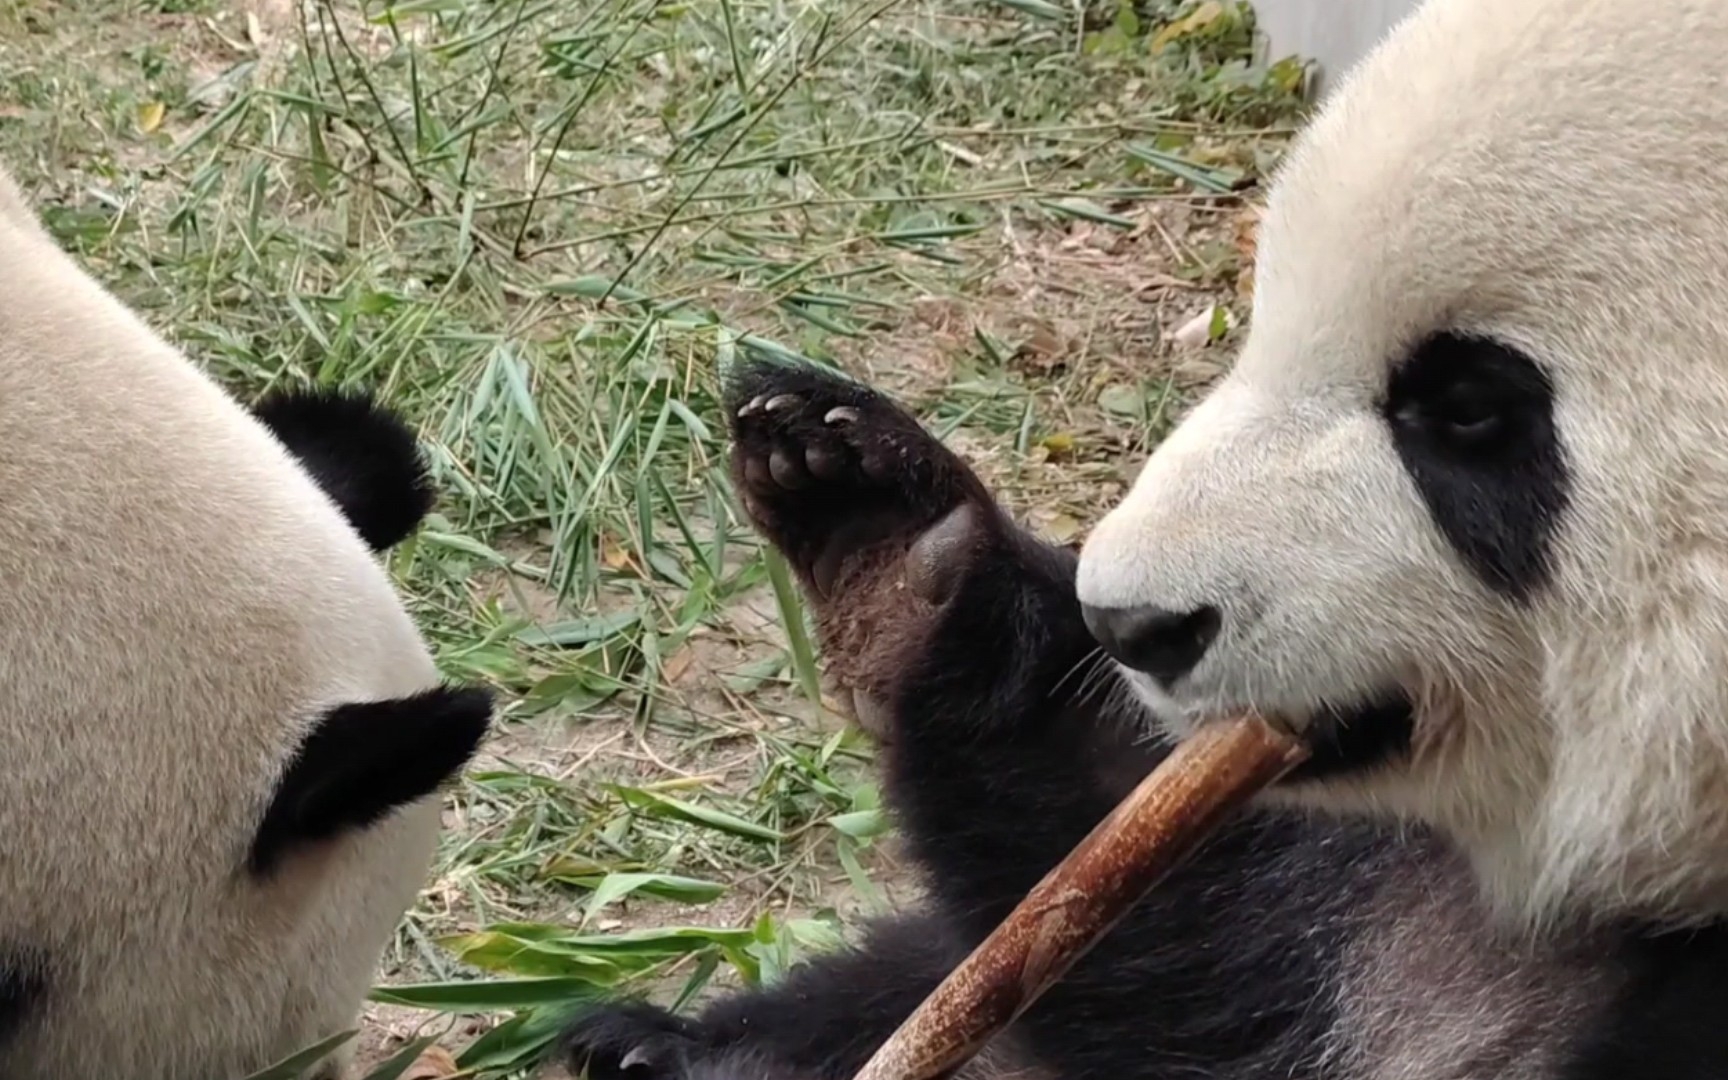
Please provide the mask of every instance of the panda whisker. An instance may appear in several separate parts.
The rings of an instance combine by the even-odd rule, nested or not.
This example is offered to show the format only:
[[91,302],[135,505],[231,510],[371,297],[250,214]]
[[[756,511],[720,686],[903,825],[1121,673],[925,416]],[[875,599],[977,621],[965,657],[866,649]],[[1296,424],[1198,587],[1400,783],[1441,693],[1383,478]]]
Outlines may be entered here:
[[1082,684],[1080,692],[1075,699],[1078,704],[1085,704],[1106,699],[1099,696],[1128,690],[1125,684],[1120,678],[1113,663],[1103,659],[1096,663]]
[[1086,679],[1090,677],[1098,662],[1106,654],[1100,645],[1092,649],[1075,662],[1052,687],[1052,695],[1059,695],[1070,679],[1080,674],[1080,685],[1084,686]]
[[[1146,707],[1135,695],[1126,680],[1117,678],[1105,682],[1098,707],[1101,716],[1118,716],[1126,721],[1145,716]],[[1152,725],[1144,725],[1137,741],[1148,742],[1156,739],[1156,733]]]

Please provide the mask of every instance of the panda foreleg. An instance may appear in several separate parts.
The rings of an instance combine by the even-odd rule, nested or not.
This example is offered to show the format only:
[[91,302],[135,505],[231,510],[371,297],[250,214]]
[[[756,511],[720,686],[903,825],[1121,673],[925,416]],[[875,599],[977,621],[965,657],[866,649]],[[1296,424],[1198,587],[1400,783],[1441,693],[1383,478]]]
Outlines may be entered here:
[[[937,912],[910,914],[873,926],[861,946],[802,964],[775,988],[723,997],[692,1019],[637,1003],[603,1008],[580,1018],[566,1034],[563,1057],[598,1080],[821,1080],[850,1077],[969,949],[990,915],[972,909],[962,925],[945,913],[986,895],[994,906],[1008,905],[1105,812],[1115,795],[1099,786],[1085,753],[1091,731],[1074,710],[1046,706],[1045,691],[1069,677],[1072,704],[1086,695],[1092,646],[1072,597],[1073,555],[1035,542],[1009,521],[970,469],[912,418],[875,391],[808,368],[748,366],[728,385],[735,483],[754,524],[786,557],[814,605],[831,674],[861,703],[861,723],[888,718],[872,732],[885,741],[895,808],[904,816],[939,901],[953,883],[959,892]],[[1052,811],[1026,800],[1028,769],[1037,770],[1074,809],[1029,831],[1018,828],[1025,817]],[[962,1077],[1026,1076],[1012,1047],[1000,1048]],[[937,746],[925,751],[907,716],[935,727]],[[931,806],[924,797],[934,771],[953,795]],[[922,684],[916,708],[896,704],[900,689]],[[1005,802],[1010,818],[993,821],[987,801]],[[1130,784],[1151,764],[1145,755],[1129,779]]]
[[591,1080],[848,1080],[965,953],[957,934],[932,915],[905,915],[872,924],[860,944],[798,965],[779,984],[720,997],[696,1016],[682,1017],[643,1002],[609,1005],[579,1017],[563,1035],[561,1056],[579,1076],[585,1066]]
[[[1037,540],[1013,523],[968,465],[885,395],[810,367],[759,364],[744,367],[730,379],[725,400],[733,439],[732,474],[752,524],[788,559],[814,608],[828,672],[884,747],[889,796],[912,851],[944,906],[983,934],[1093,827],[1157,759],[1152,747],[1138,747],[1108,715],[1117,685],[1084,625],[1074,588],[1075,555]],[[1116,768],[1113,784],[1100,775],[1101,761]]]

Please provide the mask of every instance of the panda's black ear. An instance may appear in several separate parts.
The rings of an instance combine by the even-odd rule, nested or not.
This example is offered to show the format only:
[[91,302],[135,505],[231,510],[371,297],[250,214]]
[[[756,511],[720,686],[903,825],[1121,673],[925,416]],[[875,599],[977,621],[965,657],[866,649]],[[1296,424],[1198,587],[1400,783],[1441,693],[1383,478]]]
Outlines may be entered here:
[[473,755],[490,725],[493,695],[485,689],[439,687],[405,698],[338,706],[324,713],[310,730],[281,775],[251,844],[246,866],[255,876],[264,876],[293,848],[366,828],[391,812],[432,793],[457,775]]
[[404,540],[432,509],[434,494],[415,435],[402,419],[365,394],[324,389],[274,390],[253,406],[251,412],[288,447],[374,551],[382,551]]

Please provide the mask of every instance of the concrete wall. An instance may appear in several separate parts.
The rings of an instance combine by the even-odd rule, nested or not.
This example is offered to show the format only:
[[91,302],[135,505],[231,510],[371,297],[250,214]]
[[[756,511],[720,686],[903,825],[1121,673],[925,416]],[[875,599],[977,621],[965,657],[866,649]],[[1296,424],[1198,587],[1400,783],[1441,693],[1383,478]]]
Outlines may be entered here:
[[1324,94],[1329,82],[1358,59],[1395,23],[1418,6],[1421,0],[1253,0],[1258,25],[1265,38],[1263,46],[1272,60],[1295,53],[1315,62],[1313,91]]

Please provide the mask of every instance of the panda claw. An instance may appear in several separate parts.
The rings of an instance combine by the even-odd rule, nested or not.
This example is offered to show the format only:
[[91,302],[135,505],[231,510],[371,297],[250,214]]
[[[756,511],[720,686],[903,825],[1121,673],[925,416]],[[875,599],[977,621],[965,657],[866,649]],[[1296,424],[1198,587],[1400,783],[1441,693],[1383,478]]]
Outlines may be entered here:
[[748,491],[743,491],[741,495],[744,510],[749,519],[755,521],[760,521],[765,519],[768,513],[768,509],[761,501]]
[[739,408],[736,415],[740,418],[747,418],[762,410],[766,395],[759,395],[752,398]]
[[857,409],[849,406],[838,406],[829,410],[824,416],[824,423],[831,425],[836,425],[855,422],[859,420],[861,415]]
[[571,1073],[600,1080],[670,1080],[684,1074],[683,1060],[687,1051],[704,1037],[700,1023],[683,1020],[655,1006],[638,1003],[617,1003],[580,1017],[563,1030],[559,1053]]
[[762,407],[765,412],[775,413],[802,403],[800,397],[794,394],[779,394],[767,400]]

